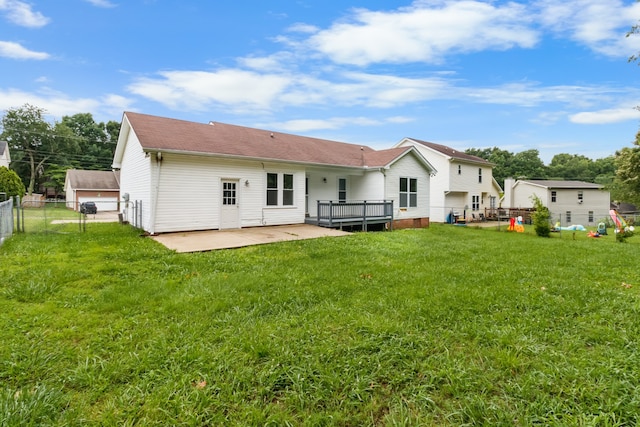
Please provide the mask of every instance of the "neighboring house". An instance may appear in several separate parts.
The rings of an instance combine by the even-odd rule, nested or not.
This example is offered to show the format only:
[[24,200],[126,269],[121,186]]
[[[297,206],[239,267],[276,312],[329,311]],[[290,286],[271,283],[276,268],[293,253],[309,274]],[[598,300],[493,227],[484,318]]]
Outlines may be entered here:
[[8,168],[11,162],[8,143],[5,141],[0,141],[0,166],[4,166]]
[[412,146],[417,148],[431,165],[439,172],[431,178],[430,211],[430,221],[435,222],[449,222],[452,215],[461,216],[466,215],[466,220],[481,219],[480,214],[486,217],[496,214],[497,206],[502,190],[497,182],[493,177],[493,164],[479,157],[473,156],[446,146],[411,138],[404,138],[395,147],[401,147]]
[[179,231],[234,228],[302,223],[318,216],[318,200],[346,204],[351,201],[393,201],[393,226],[428,226],[429,217],[429,180],[434,168],[415,148],[407,147],[378,150],[363,146],[213,122],[202,124],[129,112],[125,111],[112,167],[121,171],[120,186],[126,219],[152,234]]
[[99,212],[106,211],[119,211],[119,205],[120,194],[119,185],[119,172],[115,171],[105,171],[81,170],[69,169],[66,174],[65,181],[66,207],[79,211],[81,203],[89,201],[95,202]]
[[610,206],[610,195],[608,191],[604,190],[602,185],[579,181],[541,180],[515,180],[509,177],[505,182],[505,190],[502,208],[533,208],[533,196],[538,197],[551,213],[551,218],[554,223],[560,222],[562,226],[574,224],[589,225],[593,226],[602,220],[608,218]]

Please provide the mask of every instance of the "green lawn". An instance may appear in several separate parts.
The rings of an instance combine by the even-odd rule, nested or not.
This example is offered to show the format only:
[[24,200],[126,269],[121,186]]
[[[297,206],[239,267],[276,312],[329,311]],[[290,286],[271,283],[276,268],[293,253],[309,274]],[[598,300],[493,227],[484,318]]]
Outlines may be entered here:
[[620,426],[640,423],[640,235],[617,244],[613,235],[591,240],[583,232],[558,234],[549,239],[537,238],[529,228],[522,235],[489,229],[435,225],[428,229],[356,234],[347,237],[288,242],[208,253],[176,254],[120,224],[92,224],[86,233],[16,235],[0,248],[0,425],[186,425],[327,425],[350,426],[373,425],[545,425]]
[[[46,202],[45,207],[35,208],[23,208],[20,212],[20,219],[17,218],[16,212],[14,209],[14,223],[17,228],[18,221],[27,233],[40,232],[58,232],[81,231],[81,214],[65,206],[65,201],[60,202]],[[68,226],[69,222],[74,223],[73,227]]]

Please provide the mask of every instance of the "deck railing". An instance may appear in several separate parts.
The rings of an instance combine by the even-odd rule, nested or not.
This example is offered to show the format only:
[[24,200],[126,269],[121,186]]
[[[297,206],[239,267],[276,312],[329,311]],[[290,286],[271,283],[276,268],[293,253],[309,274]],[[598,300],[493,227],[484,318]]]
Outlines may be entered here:
[[330,227],[340,227],[344,225],[361,225],[365,231],[368,224],[392,222],[393,218],[393,201],[385,200],[380,201],[347,201],[343,202],[333,201],[317,201],[317,217],[318,225]]

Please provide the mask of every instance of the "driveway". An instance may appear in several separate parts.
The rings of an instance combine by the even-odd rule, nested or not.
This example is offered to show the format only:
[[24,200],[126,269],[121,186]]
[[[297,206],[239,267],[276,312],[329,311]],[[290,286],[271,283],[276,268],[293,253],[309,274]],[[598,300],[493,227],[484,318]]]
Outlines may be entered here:
[[305,224],[256,227],[228,230],[218,230],[183,232],[162,234],[151,237],[168,248],[180,253],[206,251],[221,249],[234,248],[284,241],[318,238],[323,237],[336,237],[349,235],[350,233],[338,230]]

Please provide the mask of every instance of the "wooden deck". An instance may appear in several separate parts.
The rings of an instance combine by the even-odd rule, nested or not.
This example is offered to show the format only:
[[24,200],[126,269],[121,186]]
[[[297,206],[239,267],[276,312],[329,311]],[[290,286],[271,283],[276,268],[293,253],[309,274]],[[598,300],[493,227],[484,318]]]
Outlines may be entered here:
[[341,229],[344,227],[361,226],[363,231],[367,231],[368,225],[389,223],[391,228],[393,221],[393,201],[382,200],[384,201],[348,201],[344,202],[330,201],[317,201],[317,207],[318,217],[308,217],[305,223],[331,228],[337,228]]

